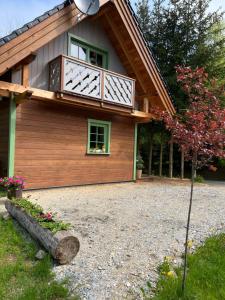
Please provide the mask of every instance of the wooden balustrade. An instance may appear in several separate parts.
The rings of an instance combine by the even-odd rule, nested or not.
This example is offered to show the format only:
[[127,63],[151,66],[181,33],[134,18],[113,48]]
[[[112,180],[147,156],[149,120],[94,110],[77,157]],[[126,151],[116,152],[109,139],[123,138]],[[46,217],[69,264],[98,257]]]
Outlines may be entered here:
[[133,108],[134,104],[135,88],[135,80],[125,76],[100,68],[74,58],[61,55],[49,63],[49,90],[56,92],[66,92],[96,99],[101,101],[129,107]]

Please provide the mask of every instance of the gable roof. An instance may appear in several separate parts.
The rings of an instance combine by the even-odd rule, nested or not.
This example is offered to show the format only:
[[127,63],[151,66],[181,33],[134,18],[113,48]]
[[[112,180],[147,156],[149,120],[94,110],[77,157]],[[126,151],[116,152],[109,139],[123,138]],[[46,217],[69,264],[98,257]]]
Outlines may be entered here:
[[[83,15],[78,19],[77,17],[80,13],[74,4],[74,0],[66,0],[61,4],[46,12],[42,15],[6,36],[0,39],[0,75],[2,74],[35,51],[64,32],[68,30],[86,17]],[[143,34],[139,25],[135,14],[130,4],[129,0],[100,0],[100,5],[102,8],[106,4],[114,5],[121,19],[126,27],[126,29],[137,50],[137,52],[144,65],[145,69],[147,70],[159,97],[163,103],[163,105],[169,112],[173,113],[175,112],[170,95],[152,54],[148,44]]]
[[51,16],[57,12],[70,5],[71,3],[72,5],[72,0],[67,0],[62,3],[56,6],[52,9],[47,11],[38,17],[37,17],[33,20],[25,24],[21,27],[13,31],[8,35],[7,35],[4,37],[0,38],[0,47],[4,45],[10,41],[17,37],[31,28],[40,23]]

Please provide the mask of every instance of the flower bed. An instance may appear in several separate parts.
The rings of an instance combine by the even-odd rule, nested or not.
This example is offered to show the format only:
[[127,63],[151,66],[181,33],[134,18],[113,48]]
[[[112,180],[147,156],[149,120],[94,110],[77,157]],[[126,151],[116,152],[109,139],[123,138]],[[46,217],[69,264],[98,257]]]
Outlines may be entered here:
[[50,212],[44,213],[44,212],[41,206],[32,203],[26,199],[13,199],[11,200],[7,200],[5,206],[7,210],[19,223],[23,227],[29,232],[31,236],[42,244],[45,248],[60,264],[64,264],[68,263],[75,257],[79,250],[80,245],[78,239],[72,234],[67,230],[70,228],[70,224],[65,223],[61,221],[55,220],[55,215]]
[[61,230],[69,230],[71,226],[69,223],[65,223],[56,219],[56,215],[51,212],[49,212],[45,213],[43,209],[40,205],[35,204],[24,198],[20,199],[14,199],[14,198],[10,201],[16,206],[22,208],[25,212],[31,216],[44,228],[48,229],[54,233]]

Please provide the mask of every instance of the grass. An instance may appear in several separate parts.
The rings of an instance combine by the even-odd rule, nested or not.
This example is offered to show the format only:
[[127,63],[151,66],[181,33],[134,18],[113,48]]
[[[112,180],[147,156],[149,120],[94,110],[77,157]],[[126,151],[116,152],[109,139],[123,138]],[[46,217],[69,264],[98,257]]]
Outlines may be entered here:
[[0,299],[11,300],[47,300],[78,299],[78,297],[71,297],[65,283],[58,283],[54,280],[54,276],[51,270],[52,268],[52,259],[47,255],[42,261],[35,261],[35,255],[37,250],[36,245],[32,242],[25,241],[22,235],[16,228],[12,220],[3,221],[0,217],[0,295]]
[[188,258],[188,276],[187,278],[185,294],[181,297],[181,290],[182,268],[173,269],[178,277],[168,277],[167,272],[171,266],[165,261],[160,268],[160,278],[155,291],[155,295],[152,297],[149,296],[153,289],[149,286],[147,291],[145,293],[145,299],[162,300],[214,300],[225,299],[225,234],[221,234],[207,239],[204,245],[198,248],[194,254],[190,254]]

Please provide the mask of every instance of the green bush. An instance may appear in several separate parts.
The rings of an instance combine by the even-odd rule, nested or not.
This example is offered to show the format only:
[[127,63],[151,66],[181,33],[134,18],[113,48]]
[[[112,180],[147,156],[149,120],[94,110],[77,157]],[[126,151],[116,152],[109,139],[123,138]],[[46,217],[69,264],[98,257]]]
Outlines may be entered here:
[[201,175],[197,175],[194,179],[194,182],[199,183],[204,183],[204,179]]

